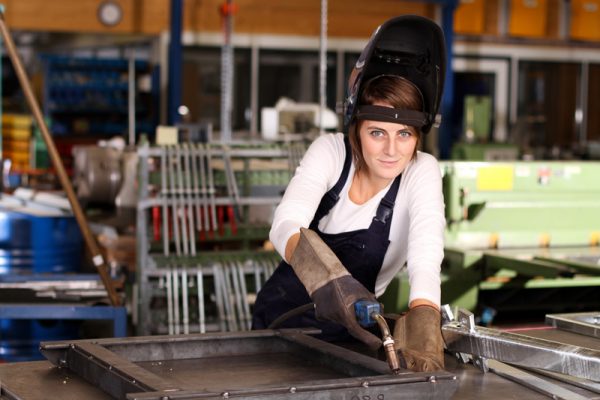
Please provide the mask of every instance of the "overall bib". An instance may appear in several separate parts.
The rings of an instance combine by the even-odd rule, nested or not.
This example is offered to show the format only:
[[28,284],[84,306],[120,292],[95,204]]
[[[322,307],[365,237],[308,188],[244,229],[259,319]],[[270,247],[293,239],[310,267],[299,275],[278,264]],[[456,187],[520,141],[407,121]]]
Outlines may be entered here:
[[[369,228],[335,234],[322,233],[318,228],[318,224],[322,217],[328,214],[331,209],[338,201],[340,192],[348,178],[352,156],[347,136],[345,139],[346,155],[343,169],[340,177],[334,186],[323,197],[310,226],[333,251],[351,275],[374,294],[376,280],[389,244],[389,233],[395,200],[400,182],[401,175],[396,178],[378,206],[376,214],[373,218]],[[258,294],[254,308],[252,329],[265,329],[279,316],[295,308],[312,302],[305,288],[288,263],[282,261]],[[333,322],[316,320],[315,313],[312,309],[302,314],[294,316],[281,323],[277,328],[317,327],[323,332],[318,337],[326,341],[344,341],[353,340],[344,326]]]

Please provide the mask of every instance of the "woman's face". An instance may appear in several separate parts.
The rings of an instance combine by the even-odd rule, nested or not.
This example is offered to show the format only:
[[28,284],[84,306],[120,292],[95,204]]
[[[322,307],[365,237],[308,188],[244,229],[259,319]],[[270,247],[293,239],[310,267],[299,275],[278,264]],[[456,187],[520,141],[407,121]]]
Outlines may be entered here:
[[[393,179],[403,171],[413,156],[417,142],[417,137],[414,129],[406,125],[396,123],[367,120],[363,120],[360,124],[360,130],[359,132],[363,157],[367,167],[367,172],[371,178],[380,179],[387,181]],[[378,103],[377,105],[391,107],[388,103]]]

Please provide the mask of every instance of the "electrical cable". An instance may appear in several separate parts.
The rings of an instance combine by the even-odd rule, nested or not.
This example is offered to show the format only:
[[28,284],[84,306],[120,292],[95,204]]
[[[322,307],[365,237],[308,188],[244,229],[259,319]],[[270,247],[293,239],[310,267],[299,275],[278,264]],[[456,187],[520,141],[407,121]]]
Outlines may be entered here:
[[308,303],[290,310],[276,318],[268,327],[268,329],[275,329],[284,322],[288,319],[301,314],[307,311],[315,308],[315,303]]

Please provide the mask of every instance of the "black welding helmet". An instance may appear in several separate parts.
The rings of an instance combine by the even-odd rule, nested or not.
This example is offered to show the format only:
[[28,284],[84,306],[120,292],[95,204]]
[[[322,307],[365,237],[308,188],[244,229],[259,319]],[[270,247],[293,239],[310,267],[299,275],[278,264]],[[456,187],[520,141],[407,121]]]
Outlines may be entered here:
[[[362,118],[366,119],[378,119],[406,124],[420,128],[422,132],[427,133],[435,121],[442,95],[446,64],[446,52],[444,36],[440,27],[430,19],[414,15],[405,15],[390,19],[378,27],[363,50],[352,71],[348,83],[348,94],[344,103],[344,132],[348,132],[349,126],[362,112],[358,104],[364,84],[372,78],[382,75],[393,75],[402,77],[413,83],[420,91],[423,97],[423,112],[416,112],[412,110],[393,110],[398,112],[386,112],[379,107],[382,112],[380,118]],[[367,111],[372,116],[378,112],[377,107],[371,107]]]

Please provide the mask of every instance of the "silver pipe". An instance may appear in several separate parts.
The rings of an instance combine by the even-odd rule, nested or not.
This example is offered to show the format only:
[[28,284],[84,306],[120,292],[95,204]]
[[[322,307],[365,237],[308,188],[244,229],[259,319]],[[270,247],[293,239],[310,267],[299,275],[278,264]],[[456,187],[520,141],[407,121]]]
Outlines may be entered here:
[[188,218],[189,238],[190,253],[194,256],[196,255],[196,239],[195,235],[194,212],[194,203],[193,188],[191,173],[190,153],[191,151],[188,144],[184,142],[183,147],[184,167],[185,175],[184,173],[185,185],[186,201],[185,214]]
[[[231,141],[232,135],[231,121],[232,117],[232,107],[234,67],[234,61],[233,46],[231,42],[231,38],[233,30],[233,17],[231,12],[227,11],[223,17],[223,32],[224,36],[223,45],[221,51],[221,130],[221,141],[225,143]],[[226,6],[229,11],[231,7],[232,0],[226,0]]]
[[196,273],[197,283],[198,308],[199,330],[200,333],[206,333],[205,318],[204,295],[203,280],[203,275],[202,268],[203,267],[199,266]]
[[190,158],[192,174],[193,201],[195,207],[196,223],[197,230],[200,231],[202,230],[201,203],[201,200],[199,186],[198,165],[197,165],[199,153],[197,147],[193,144],[191,144],[189,149],[190,153]]
[[177,192],[175,178],[175,174],[173,165],[174,163],[175,151],[174,146],[169,146],[167,149],[168,159],[167,168],[169,173],[170,193],[170,201],[172,209],[172,219],[173,229],[175,241],[176,253],[178,256],[182,254],[180,238],[179,232],[178,209]]
[[231,283],[229,277],[229,272],[227,267],[224,263],[220,268],[220,272],[222,276],[223,289],[222,292],[224,296],[224,303],[227,316],[227,320],[229,324],[228,329],[231,331],[237,331],[238,329],[237,322],[235,318],[235,314],[234,307],[231,297],[232,291]]
[[184,255],[190,255],[188,240],[187,220],[186,216],[187,212],[186,207],[186,203],[185,188],[183,180],[183,168],[182,147],[179,145],[174,146],[175,151],[176,165],[177,189],[176,201],[179,205],[178,215],[179,214],[181,221],[182,249]]
[[211,146],[207,142],[206,147],[206,154],[207,166],[206,164],[208,179],[208,189],[209,197],[211,205],[211,216],[212,228],[215,233],[218,229],[217,222],[216,210],[215,193],[214,179],[212,165],[212,157]]
[[163,254],[168,256],[170,243],[169,242],[169,235],[168,212],[168,202],[169,196],[167,192],[167,151],[166,147],[161,147],[160,161],[161,165],[161,188],[162,210],[162,219],[163,241]]
[[210,230],[209,207],[208,180],[206,172],[206,157],[207,153],[205,150],[205,146],[201,144],[198,145],[199,157],[199,162],[201,185],[202,202],[202,206],[204,225],[204,231],[207,235]]
[[248,300],[248,294],[247,287],[245,279],[244,267],[240,261],[238,261],[234,264],[236,265],[240,284],[241,298],[243,310],[243,314],[245,323],[245,328],[250,331],[251,328],[251,315],[250,308]]
[[213,267],[213,277],[215,297],[219,319],[220,331],[227,331],[226,316],[224,302],[224,294],[222,294],[222,289],[221,278],[219,273],[220,265],[214,262]]
[[128,62],[128,114],[129,146],[135,146],[135,131],[136,127],[135,120],[136,107],[135,100],[135,82],[136,78],[135,69],[135,49],[132,49]]
[[236,323],[240,328],[240,330],[244,330],[245,324],[244,317],[244,311],[242,303],[242,296],[241,287],[238,276],[236,267],[235,262],[228,262],[227,268],[230,274],[233,288],[233,299],[235,300],[234,309],[238,312],[234,312],[234,318],[236,318]]
[[173,312],[172,293],[172,289],[171,274],[170,270],[167,270],[166,277],[166,289],[167,305],[167,309],[168,331],[169,335],[173,335],[174,331],[173,326]]
[[184,266],[181,271],[182,277],[182,295],[183,317],[183,334],[189,334],[189,321],[190,321],[189,317],[188,296],[188,275],[187,270]]
[[174,334],[176,335],[180,334],[180,320],[179,297],[179,277],[178,268],[174,267],[172,270],[173,298],[173,306],[174,316],[173,321],[175,329],[174,330]]

